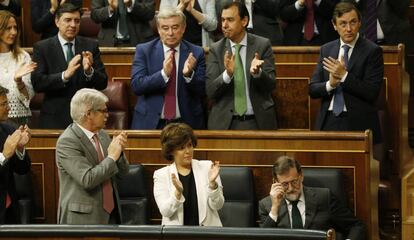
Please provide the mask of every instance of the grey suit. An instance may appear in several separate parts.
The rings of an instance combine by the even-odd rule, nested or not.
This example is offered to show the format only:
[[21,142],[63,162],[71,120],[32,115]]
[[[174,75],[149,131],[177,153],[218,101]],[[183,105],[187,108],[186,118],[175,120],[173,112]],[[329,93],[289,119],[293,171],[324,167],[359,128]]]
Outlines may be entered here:
[[[108,224],[110,215],[103,209],[103,202],[102,183],[106,180],[111,178],[114,192],[115,206],[119,214],[118,218],[122,220],[119,205],[117,188],[114,176],[120,176],[126,174],[129,166],[126,158],[122,154],[117,163],[108,157],[99,162],[95,147],[78,125],[73,123],[64,131],[57,141],[56,152],[56,161],[58,169],[60,189],[58,211],[58,223],[63,224]],[[110,137],[104,130],[100,130],[98,135],[105,156],[107,156],[107,149],[111,141]]]
[[[153,0],[135,0],[134,4],[131,12],[127,12],[127,26],[130,37],[129,46],[135,46],[139,43],[145,42],[150,40],[154,37],[154,33],[150,25],[150,21],[154,18],[155,10],[155,5]],[[99,46],[114,46],[118,17],[118,12],[116,12],[111,16],[109,16],[108,5],[108,0],[91,0],[91,19],[102,26],[98,35]]]
[[[249,90],[250,98],[255,116],[256,122],[259,129],[266,130],[277,129],[276,115],[274,107],[274,102],[272,98],[272,92],[275,87],[276,82],[275,77],[274,57],[270,42],[268,39],[253,34],[247,33],[246,67],[245,68],[247,79],[247,86]],[[234,89],[233,80],[227,85],[223,80],[223,72],[225,71],[224,62],[224,55],[226,51],[232,52],[230,42],[227,38],[224,38],[213,44],[210,49],[207,64],[207,94],[209,99],[213,101],[213,105],[208,120],[208,129],[224,130],[229,128],[232,122],[234,107]],[[262,71],[259,77],[255,78],[250,74],[250,70],[251,62],[255,55],[255,53],[259,53],[259,58],[263,60]]]
[[[334,228],[337,232],[342,233],[337,235],[337,239],[343,239],[338,236],[345,235],[347,239],[358,240],[365,240],[366,228],[364,224],[354,216],[351,211],[340,203],[328,188],[303,187],[303,191],[305,200],[306,215],[304,229],[323,230],[327,230],[330,228]],[[277,223],[269,216],[269,214],[271,207],[271,198],[268,196],[259,202],[260,227],[291,228],[291,225],[286,201],[283,200],[279,209]]]

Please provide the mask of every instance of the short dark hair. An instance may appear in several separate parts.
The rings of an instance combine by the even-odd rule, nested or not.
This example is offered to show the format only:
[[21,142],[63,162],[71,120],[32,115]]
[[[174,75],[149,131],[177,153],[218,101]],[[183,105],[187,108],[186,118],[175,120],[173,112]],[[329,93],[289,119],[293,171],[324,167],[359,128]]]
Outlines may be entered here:
[[357,7],[351,2],[341,2],[337,4],[336,4],[335,8],[334,8],[332,20],[335,24],[336,23],[336,19],[342,16],[343,14],[351,12],[353,9],[357,13],[358,19],[360,22],[361,20],[361,14]]
[[273,166],[272,169],[272,175],[274,179],[277,179],[277,176],[280,175],[286,174],[291,168],[296,168],[297,172],[300,174],[302,173],[301,164],[297,160],[292,158],[288,156],[280,156],[276,161]]
[[9,92],[10,91],[6,88],[0,85],[0,96],[6,96]]
[[181,148],[191,140],[193,147],[197,147],[197,141],[196,137],[193,132],[192,128],[188,125],[184,123],[171,123],[166,126],[162,130],[160,139],[161,143],[162,154],[165,159],[170,161],[174,161],[173,154],[174,151]]
[[247,17],[248,19],[246,27],[248,26],[250,19],[249,13],[247,8],[243,2],[239,0],[235,0],[232,2],[230,2],[224,5],[221,11],[221,13],[222,13],[224,9],[228,9],[234,6],[237,7],[240,18],[240,19],[244,19],[244,17]]
[[60,19],[59,18],[64,14],[62,13],[68,13],[79,12],[81,17],[83,13],[81,6],[77,6],[73,4],[70,2],[66,2],[60,5],[59,5],[56,11],[56,18]]

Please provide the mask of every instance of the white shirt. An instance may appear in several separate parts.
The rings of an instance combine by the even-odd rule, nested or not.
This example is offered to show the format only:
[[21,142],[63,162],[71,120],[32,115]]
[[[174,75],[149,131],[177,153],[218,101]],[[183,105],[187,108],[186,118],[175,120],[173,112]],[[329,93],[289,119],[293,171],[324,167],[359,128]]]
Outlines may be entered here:
[[[306,6],[301,6],[299,3],[299,1],[296,1],[294,5],[295,7],[298,11],[302,11],[305,7]],[[314,21],[314,32],[315,34],[319,34],[318,27],[317,29],[316,21]],[[315,0],[314,3],[317,6],[319,6],[322,0]],[[305,26],[303,26],[302,31],[303,34],[304,32],[304,30]],[[315,10],[314,11],[315,13]]]
[[[305,200],[303,192],[303,188],[302,188],[300,196],[298,200],[297,206],[299,210],[301,217],[303,226],[304,226],[306,218],[306,207]],[[285,200],[287,205],[289,217],[289,219],[292,226],[292,205],[290,201],[286,199]],[[278,216],[275,216],[270,213],[272,212],[269,212],[269,216],[276,222],[277,222]]]

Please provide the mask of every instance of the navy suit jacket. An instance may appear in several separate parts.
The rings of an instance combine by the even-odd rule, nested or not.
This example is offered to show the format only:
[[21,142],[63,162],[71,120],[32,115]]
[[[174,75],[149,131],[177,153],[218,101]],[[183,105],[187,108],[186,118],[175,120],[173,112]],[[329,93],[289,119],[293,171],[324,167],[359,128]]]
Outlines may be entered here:
[[70,114],[70,101],[74,94],[81,88],[94,88],[98,90],[102,90],[106,88],[107,84],[107,75],[103,64],[100,58],[100,53],[97,41],[79,36],[75,38],[75,55],[79,54],[83,51],[90,51],[93,55],[93,66],[94,72],[91,78],[87,78],[81,65],[67,83],[62,82],[62,72],[66,70],[68,65],[65,58],[64,53],[57,36],[37,42],[33,47],[33,59],[38,65],[32,74],[31,80],[34,90],[38,93],[44,93],[44,99],[40,114],[40,128],[61,129],[66,128],[72,121]]
[[[328,188],[303,187],[306,208],[304,229],[321,230],[327,231],[330,228],[334,228],[337,233],[337,239],[345,239],[342,235],[346,236],[347,239],[358,240],[362,240],[366,239],[366,226],[352,214],[350,210],[338,201]],[[270,195],[259,202],[260,227],[291,228],[291,225],[286,201],[282,201],[278,211],[278,218],[276,223],[269,215],[272,205]]]
[[[131,126],[131,129],[156,129],[158,123],[160,118],[164,102],[164,95],[167,85],[162,76],[161,71],[163,67],[164,55],[162,42],[158,38],[146,43],[137,45],[132,70],[131,89],[138,97]],[[200,47],[183,40],[180,45],[179,65],[177,67],[178,76],[177,79],[177,97],[181,118],[194,129],[201,129],[205,128],[204,114],[202,102],[205,95],[205,74],[206,68],[204,50]],[[192,79],[188,84],[185,80],[182,72],[185,61],[191,52],[197,61]]]
[[[347,125],[350,131],[363,131],[370,128],[373,132],[373,139],[375,144],[381,142],[381,133],[376,104],[383,82],[384,66],[383,59],[382,48],[360,36],[356,43],[351,56],[348,62],[348,74],[342,85],[344,95],[344,99],[347,110]],[[326,87],[326,83],[329,79],[329,73],[323,69],[323,59],[330,56],[337,59],[339,54],[340,40],[338,39],[322,46],[320,50],[320,58],[316,69],[312,76],[309,88],[309,93],[312,98],[321,98],[321,107],[316,122],[315,130],[321,130],[334,92],[327,92]]]
[[[19,216],[18,211],[18,205],[14,203],[18,202],[17,201],[16,190],[14,179],[14,173],[21,174],[25,174],[30,171],[31,162],[29,157],[27,153],[24,156],[23,160],[21,160],[14,154],[10,159],[6,160],[7,162],[0,166],[0,224],[7,223],[20,223],[18,220]],[[8,136],[12,134],[16,130],[9,125],[0,122],[0,152],[2,152],[4,144]],[[8,215],[14,218],[5,220],[6,212],[5,206],[6,196],[8,192],[12,200],[12,204],[10,207],[14,214]]]

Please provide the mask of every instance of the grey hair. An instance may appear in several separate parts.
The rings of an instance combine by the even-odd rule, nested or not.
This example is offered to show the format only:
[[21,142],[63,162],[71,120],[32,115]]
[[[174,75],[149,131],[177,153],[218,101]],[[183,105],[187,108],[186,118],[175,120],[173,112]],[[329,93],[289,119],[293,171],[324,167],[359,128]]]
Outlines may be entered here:
[[72,118],[74,122],[79,123],[83,123],[87,114],[91,110],[97,110],[104,104],[108,103],[108,97],[101,92],[97,90],[89,88],[85,88],[78,90],[72,98],[70,105],[70,113]]
[[185,25],[186,23],[186,17],[184,13],[179,9],[176,7],[171,7],[167,6],[169,7],[164,7],[160,9],[158,13],[156,15],[156,22],[158,27],[160,19],[165,19],[173,17],[179,17],[183,20],[182,21],[181,23]]

